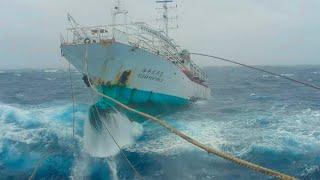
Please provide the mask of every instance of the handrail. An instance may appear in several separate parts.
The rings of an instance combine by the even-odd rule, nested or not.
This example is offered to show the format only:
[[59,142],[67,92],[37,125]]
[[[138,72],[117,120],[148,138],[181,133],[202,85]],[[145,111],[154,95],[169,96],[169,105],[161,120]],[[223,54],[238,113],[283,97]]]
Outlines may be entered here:
[[[198,65],[197,65],[190,59],[190,68],[186,66],[180,54],[181,50],[180,47],[175,44],[174,41],[163,35],[162,33],[152,29],[150,26],[145,23],[135,22],[137,23],[121,24],[106,25],[98,26],[92,26],[72,28],[68,28],[67,31],[70,31],[73,36],[69,42],[67,41],[62,42],[65,44],[69,43],[72,44],[84,44],[83,39],[88,38],[93,39],[99,42],[104,39],[110,39],[114,38],[118,41],[125,44],[136,44],[141,48],[152,53],[162,56],[171,61],[174,61],[176,65],[180,68],[188,68],[193,76],[197,77],[206,82],[207,76]],[[80,38],[74,34],[80,31],[87,32],[87,37]],[[104,29],[105,31],[101,33],[99,30]],[[98,30],[95,33],[91,30]],[[116,33],[110,33],[114,31]]]

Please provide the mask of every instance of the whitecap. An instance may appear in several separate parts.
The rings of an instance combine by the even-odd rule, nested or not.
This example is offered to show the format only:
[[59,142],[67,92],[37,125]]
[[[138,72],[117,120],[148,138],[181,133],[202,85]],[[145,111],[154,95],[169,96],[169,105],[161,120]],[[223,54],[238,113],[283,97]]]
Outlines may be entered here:
[[46,77],[45,79],[49,81],[52,81],[57,79],[55,78],[54,78]]
[[47,69],[43,71],[46,73],[55,73],[59,71],[59,69]]
[[281,76],[292,77],[296,74],[287,73],[283,73],[285,74],[281,74]]
[[20,98],[24,97],[24,94],[22,93],[16,93],[16,97]]
[[208,104],[208,101],[206,100],[199,100],[197,101],[193,104],[200,105],[204,105]]
[[[72,129],[71,125],[67,125],[55,116],[58,113],[62,111],[58,109],[62,109],[69,108],[70,104],[62,108],[61,106],[46,108],[25,109],[4,104],[0,104],[0,143],[5,139],[28,144],[37,143],[41,142],[50,143],[48,140],[53,139],[52,137],[56,137],[61,140],[66,140],[72,136]],[[76,118],[80,119],[79,117]]]

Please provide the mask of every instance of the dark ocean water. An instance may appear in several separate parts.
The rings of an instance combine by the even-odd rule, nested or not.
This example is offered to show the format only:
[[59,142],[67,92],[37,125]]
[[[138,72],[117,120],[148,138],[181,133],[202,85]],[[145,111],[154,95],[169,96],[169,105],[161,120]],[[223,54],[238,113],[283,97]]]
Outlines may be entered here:
[[[282,172],[304,179],[320,179],[320,92],[273,76],[263,74],[237,67],[215,67],[206,69],[209,77],[209,85],[213,91],[213,96],[209,100],[196,102],[189,107],[161,117],[177,128],[201,141],[221,150],[231,153],[239,157]],[[92,92],[83,84],[80,73],[72,72],[75,87],[76,105],[76,138],[72,139],[72,103],[68,72],[63,70],[5,70],[0,72],[0,179],[27,179],[34,171],[35,179],[134,179],[134,174],[126,162],[119,154],[114,144],[106,134],[95,135],[86,125],[89,106],[93,103],[92,98]],[[162,128],[148,122],[144,122],[140,124],[131,122],[124,114],[116,113],[110,125],[115,136],[123,147],[124,151],[128,158],[145,179],[271,179],[265,176],[235,165],[222,159],[206,153],[198,149],[169,133]],[[320,66],[295,66],[293,67],[263,67],[269,70],[320,86]]]

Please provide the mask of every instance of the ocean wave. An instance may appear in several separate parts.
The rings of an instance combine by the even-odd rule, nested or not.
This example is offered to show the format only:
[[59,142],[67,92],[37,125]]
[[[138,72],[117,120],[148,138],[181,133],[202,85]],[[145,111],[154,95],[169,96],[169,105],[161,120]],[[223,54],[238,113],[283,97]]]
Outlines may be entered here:
[[[274,109],[271,112],[264,115],[260,115],[249,111],[241,113],[234,118],[218,121],[222,116],[209,118],[204,113],[196,112],[184,112],[184,117],[180,114],[164,118],[169,120],[169,123],[178,129],[203,143],[220,150],[248,160],[253,159],[256,161],[268,166],[265,162],[270,162],[269,166],[278,168],[280,169],[284,167],[295,169],[307,164],[306,168],[312,166],[320,162],[314,160],[317,154],[320,154],[320,131],[314,128],[319,126],[320,111],[309,109],[298,110],[294,112],[289,108]],[[166,156],[170,156],[192,151],[197,151],[198,149],[175,135],[167,132],[160,127],[154,127],[150,128],[147,122],[144,132],[143,141],[138,141],[126,150],[141,153],[156,153]],[[298,159],[305,159],[299,162],[299,167],[294,167],[292,163]],[[278,167],[277,164],[281,164],[284,166]],[[287,159],[287,161],[282,161],[282,159]],[[169,119],[176,119],[174,121]],[[299,176],[302,174],[295,174]]]
[[[48,146],[52,143],[68,141],[72,139],[72,104],[35,108],[24,108],[12,106],[13,105],[0,104],[0,144],[6,140],[28,144],[47,144]],[[97,157],[107,157],[116,155],[119,151],[114,142],[106,131],[98,132],[92,128],[87,119],[87,110],[88,106],[78,105],[76,107],[75,118],[77,122],[76,127],[76,131],[84,131],[84,138],[77,136],[77,141],[82,142],[86,151],[91,155]],[[136,138],[142,134],[142,126],[136,122],[132,122],[124,115],[118,112],[110,115],[111,119],[105,120],[105,122],[114,137],[118,142],[121,147],[126,147],[134,144]]]
[[319,176],[320,172],[320,166],[314,165],[310,166],[306,166],[303,171],[301,175],[302,179],[319,179],[320,175]]
[[[172,133],[167,132],[167,131],[160,127],[152,128],[147,128],[146,126],[145,130],[144,137],[143,141],[139,141],[134,144],[126,150],[143,153],[157,153],[165,155],[172,155],[181,153],[183,151],[187,151],[194,150],[194,146]],[[225,143],[223,139],[219,134],[220,129],[215,124],[215,122],[210,119],[203,119],[199,121],[190,121],[187,119],[180,118],[180,121],[169,122],[178,129],[194,138],[206,143],[211,146],[216,148],[220,145]]]
[[[0,104],[0,143],[6,140],[10,140],[14,142],[29,144],[39,144],[43,143],[47,144],[51,142],[50,139],[59,139],[63,141],[71,138],[72,130],[71,123],[67,124],[63,122],[56,118],[56,113],[62,113],[66,109],[70,109],[69,105],[46,108],[36,108],[26,109],[19,107],[9,106],[11,105]],[[81,120],[81,115],[76,118]],[[69,118],[70,123],[72,118]],[[82,114],[84,115],[84,111]]]

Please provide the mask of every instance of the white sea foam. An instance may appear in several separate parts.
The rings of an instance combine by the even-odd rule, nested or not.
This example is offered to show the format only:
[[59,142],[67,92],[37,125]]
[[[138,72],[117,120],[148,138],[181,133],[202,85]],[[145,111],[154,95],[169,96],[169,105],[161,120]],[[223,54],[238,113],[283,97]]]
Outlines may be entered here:
[[16,97],[20,98],[24,97],[24,94],[22,93],[16,93]]
[[[118,147],[117,147],[112,138],[108,133],[106,129],[104,129],[100,132],[91,126],[90,122],[86,120],[84,130],[84,147],[90,155],[97,157],[108,157],[116,155],[119,151]],[[140,136],[142,133],[142,126],[136,122],[132,122],[125,116],[118,112],[109,114],[110,119],[105,119],[101,117],[101,119],[108,128],[120,147],[123,147],[131,145],[134,143],[136,137]]]
[[117,172],[117,166],[116,162],[114,158],[108,158],[107,162],[109,166],[110,170],[111,171],[113,180],[117,180],[119,179],[117,174],[118,170]]
[[208,101],[206,100],[199,100],[197,101],[193,104],[200,105],[207,105],[208,103]]
[[[264,114],[260,115],[258,111],[251,114],[251,111],[242,113],[233,118],[229,118],[222,122],[219,116],[208,118],[207,113],[195,112],[184,112],[184,115],[179,114],[172,117],[165,117],[162,119],[176,119],[168,122],[178,129],[203,143],[230,153],[240,156],[252,153],[252,151],[263,151],[280,152],[313,153],[320,152],[320,131],[314,128],[319,126],[320,111],[307,109],[293,113],[291,109],[289,114],[287,108],[282,108],[276,109],[274,108],[269,112],[273,114]],[[178,154],[182,152],[197,149],[180,138],[159,127],[155,128],[151,128],[146,127],[144,131],[145,137],[143,141],[139,141],[126,150],[143,153],[148,153],[152,152],[164,155],[171,155]]]
[[59,69],[47,69],[43,71],[46,73],[55,73],[59,71]]
[[292,77],[296,74],[287,73],[283,73],[282,75],[281,73],[281,76]]
[[[6,139],[18,142],[29,144],[41,142],[45,142],[50,143],[50,139],[54,136],[62,140],[66,138],[70,138],[72,134],[71,126],[66,126],[65,123],[60,121],[60,117],[56,117],[57,112],[62,114],[68,105],[64,107],[58,106],[58,107],[27,109],[7,105],[3,104],[0,104],[0,142]],[[79,117],[76,118],[80,119]]]
[[[194,146],[172,133],[169,133],[161,127],[157,127],[156,129],[149,129],[146,134],[152,136],[142,142],[139,142],[135,144],[128,149],[130,151],[135,151],[143,153],[148,153],[152,152],[167,155],[171,155],[178,154],[184,151],[195,150]],[[213,147],[217,147],[222,144],[224,144],[224,140],[220,137],[219,133],[220,129],[216,125],[215,121],[211,119],[205,118],[194,120],[190,117],[186,116],[180,118],[178,122],[168,122],[186,134],[200,141]]]
[[77,157],[74,162],[73,165],[71,173],[71,179],[80,180],[84,180],[84,177],[88,177],[86,176],[90,175],[89,168],[88,169],[89,165],[90,167],[89,158],[82,153]]
[[56,78],[54,78],[46,77],[45,79],[49,81],[56,80]]

